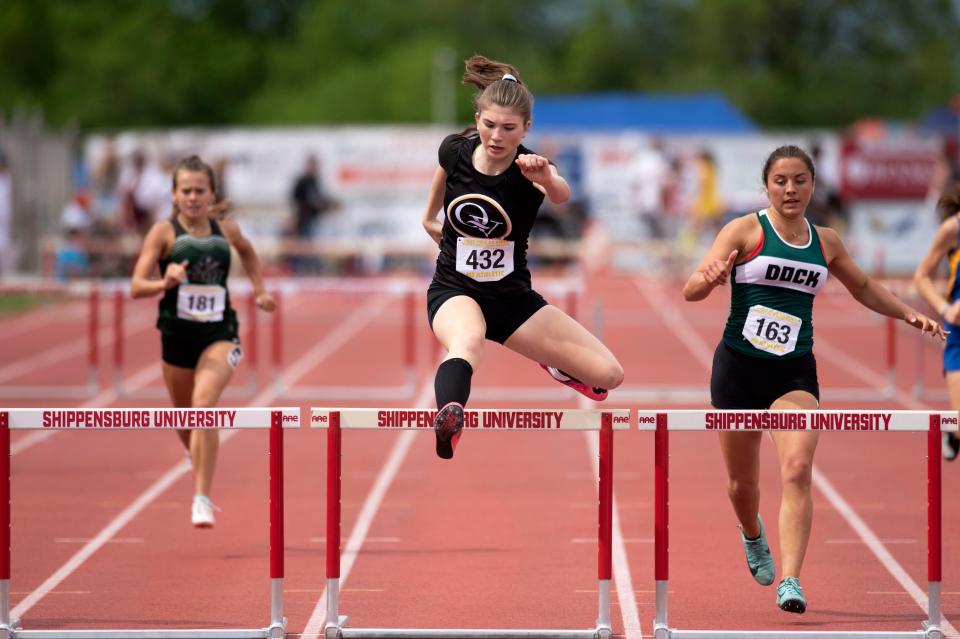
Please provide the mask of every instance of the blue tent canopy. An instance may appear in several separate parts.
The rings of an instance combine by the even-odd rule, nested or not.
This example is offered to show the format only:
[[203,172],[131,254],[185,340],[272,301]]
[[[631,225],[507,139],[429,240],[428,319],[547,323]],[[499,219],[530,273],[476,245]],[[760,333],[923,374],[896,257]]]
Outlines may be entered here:
[[935,108],[929,111],[919,122],[920,130],[924,132],[943,135],[956,136],[960,130],[960,106],[955,98],[953,103]]
[[634,129],[661,134],[706,133],[744,133],[757,131],[757,126],[733,106],[720,93],[704,93],[668,95],[660,94],[653,95],[632,93],[599,93],[592,94],[540,96],[535,99],[533,120],[538,130],[555,129],[594,131],[606,131]]

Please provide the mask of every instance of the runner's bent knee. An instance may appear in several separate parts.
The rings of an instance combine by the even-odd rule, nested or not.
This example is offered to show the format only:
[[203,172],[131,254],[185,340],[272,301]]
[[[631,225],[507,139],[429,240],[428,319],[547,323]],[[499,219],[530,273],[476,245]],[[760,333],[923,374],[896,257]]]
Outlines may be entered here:
[[812,460],[801,457],[785,459],[781,468],[781,480],[784,485],[792,485],[803,488],[807,488],[811,485],[812,475]]

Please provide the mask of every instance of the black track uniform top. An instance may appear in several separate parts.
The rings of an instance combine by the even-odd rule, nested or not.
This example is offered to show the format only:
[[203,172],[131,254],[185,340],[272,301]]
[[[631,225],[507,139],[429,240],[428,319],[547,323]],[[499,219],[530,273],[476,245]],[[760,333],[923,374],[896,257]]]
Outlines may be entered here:
[[[444,197],[444,220],[434,282],[479,297],[497,297],[518,295],[531,290],[531,279],[526,257],[529,234],[545,194],[524,177],[514,162],[501,175],[491,176],[480,173],[473,167],[472,156],[480,141],[477,133],[466,137],[454,133],[444,139],[439,148],[439,164],[447,174]],[[529,154],[534,152],[520,145],[517,154]]]
[[210,219],[211,233],[201,237],[190,235],[175,217],[170,220],[175,232],[175,239],[170,255],[158,261],[160,273],[164,273],[171,262],[189,261],[186,271],[187,281],[167,290],[160,300],[157,327],[163,333],[186,339],[201,340],[230,340],[237,336],[238,327],[236,314],[230,303],[229,293],[226,288],[231,262],[231,247],[216,220]]

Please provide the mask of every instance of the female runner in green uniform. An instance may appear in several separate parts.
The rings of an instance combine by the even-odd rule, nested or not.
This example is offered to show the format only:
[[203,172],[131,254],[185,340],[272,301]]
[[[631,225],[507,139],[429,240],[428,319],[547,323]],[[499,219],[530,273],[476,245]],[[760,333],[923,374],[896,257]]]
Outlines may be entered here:
[[[241,359],[237,320],[226,285],[230,268],[231,246],[237,251],[245,270],[253,283],[257,306],[264,311],[274,311],[275,301],[265,290],[256,251],[233,220],[214,220],[216,192],[215,173],[198,156],[190,156],[177,163],[173,175],[173,213],[170,218],[155,223],[146,236],[132,275],[131,293],[134,298],[161,295],[157,327],[161,332],[163,377],[174,407],[214,407]],[[194,472],[195,488],[191,517],[193,525],[200,528],[212,527],[215,520],[209,496],[217,457],[219,437],[215,430],[179,430],[178,435],[189,453]],[[151,278],[156,264],[162,279]]]
[[[813,351],[812,308],[814,296],[824,287],[829,273],[837,278],[861,304],[879,313],[902,320],[924,332],[944,338],[941,325],[906,305],[860,270],[833,229],[812,226],[804,216],[815,187],[815,168],[808,154],[794,145],[774,149],[763,167],[762,178],[771,205],[763,211],[742,216],[726,224],[682,291],[687,301],[703,300],[717,287],[731,280],[731,307],[723,337],[715,352],[711,382],[711,403],[718,409],[809,410],[819,408],[819,387]],[[804,613],[807,603],[798,580],[812,525],[811,467],[819,435],[813,431],[770,432],[779,457],[782,492],[779,519],[782,577],[777,590],[777,605],[787,612]],[[759,454],[762,432],[720,433],[720,443],[728,475],[728,493],[741,526],[748,565],[755,580],[765,586],[774,582],[775,569],[759,514]]]

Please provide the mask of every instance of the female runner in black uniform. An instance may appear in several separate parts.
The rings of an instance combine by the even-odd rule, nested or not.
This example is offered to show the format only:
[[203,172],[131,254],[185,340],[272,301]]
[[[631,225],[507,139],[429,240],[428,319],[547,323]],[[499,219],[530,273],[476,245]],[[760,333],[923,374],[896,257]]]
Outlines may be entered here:
[[539,363],[555,379],[598,401],[623,381],[623,369],[612,353],[579,323],[546,301],[532,289],[526,258],[528,237],[544,195],[553,203],[563,203],[570,197],[570,188],[551,163],[520,144],[531,126],[532,96],[512,66],[475,55],[467,60],[463,83],[480,87],[474,99],[476,124],[461,134],[448,135],[439,148],[439,167],[435,172],[423,221],[424,228],[440,246],[434,277],[428,291],[428,315],[433,331],[449,353],[436,372],[435,389],[438,412],[435,422],[438,456],[451,459],[463,425],[463,408],[469,396],[471,377],[482,356],[485,339],[493,340]]
[[[233,220],[214,220],[216,191],[215,173],[198,156],[189,156],[176,165],[173,176],[173,216],[155,223],[146,236],[132,275],[131,292],[133,298],[161,295],[157,325],[161,332],[163,377],[174,407],[215,407],[241,358],[237,321],[226,286],[233,246],[254,286],[256,306],[265,311],[274,311],[275,301],[265,290],[256,251]],[[177,432],[190,456],[194,471],[195,487],[191,517],[194,527],[208,528],[214,525],[214,507],[209,498],[217,455],[219,438],[217,430],[182,430]],[[158,264],[162,278],[155,279],[150,276]]]

